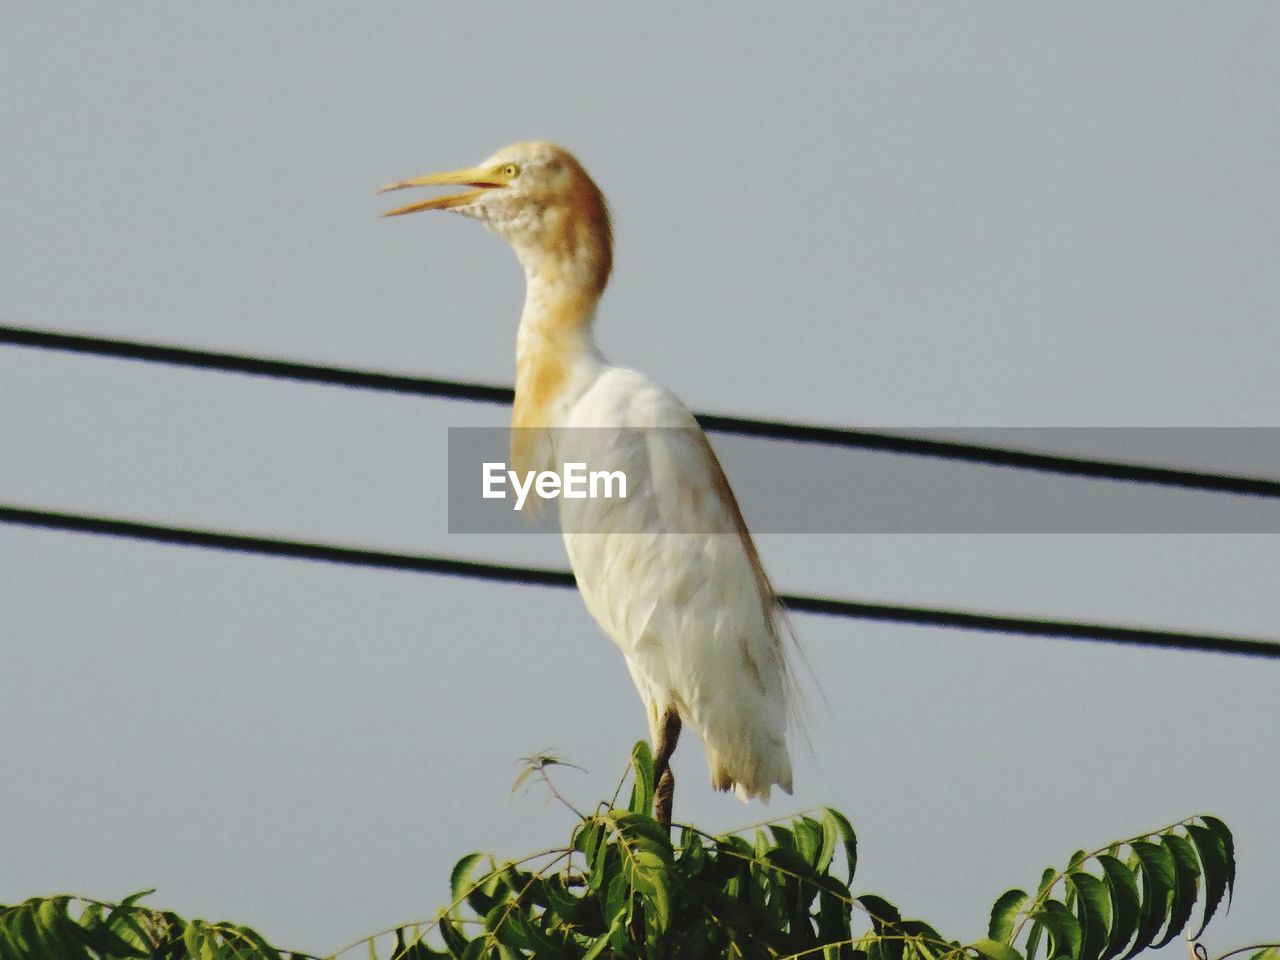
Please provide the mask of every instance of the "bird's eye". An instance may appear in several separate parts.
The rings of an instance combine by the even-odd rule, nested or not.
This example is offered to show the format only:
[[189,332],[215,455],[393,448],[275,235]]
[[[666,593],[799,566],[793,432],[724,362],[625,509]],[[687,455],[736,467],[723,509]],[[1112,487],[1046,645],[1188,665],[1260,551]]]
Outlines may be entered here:
[[502,171],[505,176],[509,178],[515,178],[518,174],[520,169],[515,163],[509,163],[503,167]]

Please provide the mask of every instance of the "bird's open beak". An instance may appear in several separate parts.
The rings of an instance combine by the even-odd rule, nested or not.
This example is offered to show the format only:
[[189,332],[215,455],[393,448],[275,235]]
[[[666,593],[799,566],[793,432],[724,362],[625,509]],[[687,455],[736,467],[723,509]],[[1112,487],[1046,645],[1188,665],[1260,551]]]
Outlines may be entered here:
[[464,205],[476,199],[491,189],[507,186],[500,173],[487,169],[474,167],[440,174],[433,174],[385,185],[378,190],[378,194],[405,188],[438,185],[466,185],[477,189],[446,195],[392,209],[380,215],[384,217],[396,216],[425,210],[448,209]]

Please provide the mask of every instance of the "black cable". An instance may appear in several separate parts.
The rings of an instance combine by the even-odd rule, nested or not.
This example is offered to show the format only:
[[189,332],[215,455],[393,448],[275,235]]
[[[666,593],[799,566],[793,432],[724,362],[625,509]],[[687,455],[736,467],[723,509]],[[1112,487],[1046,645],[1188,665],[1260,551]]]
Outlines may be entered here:
[[[38,528],[111,536],[168,544],[349,565],[537,586],[572,587],[576,584],[572,572],[402,553],[193,529],[0,505],[0,522]],[[1111,625],[1003,616],[960,611],[870,603],[841,599],[786,594],[780,600],[793,612],[989,632],[1010,633],[1280,659],[1280,641],[1177,632]]]
[[[705,429],[716,432],[959,461],[1024,470],[1280,499],[1280,480],[1229,475],[1031,452],[960,442],[936,440],[872,431],[702,413],[695,415]],[[495,404],[511,404],[514,392],[508,387],[335,367],[129,341],[51,332],[0,325],[0,343],[21,346],[372,390]]]
[[706,430],[712,431],[961,461],[1009,468],[1090,478],[1151,484],[1212,492],[1280,498],[1280,480],[1226,475],[1179,469],[1039,453],[954,441],[936,440],[871,431],[757,420],[714,414],[697,414],[699,421]]
[[511,404],[515,393],[510,388],[327,366],[123,340],[60,333],[0,325],[0,343],[26,347],[117,358],[361,389],[498,404]]

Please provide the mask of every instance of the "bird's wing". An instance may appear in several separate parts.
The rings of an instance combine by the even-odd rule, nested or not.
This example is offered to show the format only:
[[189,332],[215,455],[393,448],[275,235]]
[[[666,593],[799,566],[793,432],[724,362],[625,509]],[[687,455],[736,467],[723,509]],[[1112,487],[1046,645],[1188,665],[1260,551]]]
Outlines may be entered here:
[[692,414],[671,392],[633,371],[610,369],[577,401],[557,439],[557,460],[579,459],[627,474],[627,500],[562,501],[561,516],[572,565],[587,607],[625,654],[653,722],[671,706],[698,729],[708,749],[714,783],[722,788],[736,783],[747,795],[766,795],[771,782],[790,786],[790,768],[785,746],[787,719],[793,701],[785,631],[775,596],[720,464]]

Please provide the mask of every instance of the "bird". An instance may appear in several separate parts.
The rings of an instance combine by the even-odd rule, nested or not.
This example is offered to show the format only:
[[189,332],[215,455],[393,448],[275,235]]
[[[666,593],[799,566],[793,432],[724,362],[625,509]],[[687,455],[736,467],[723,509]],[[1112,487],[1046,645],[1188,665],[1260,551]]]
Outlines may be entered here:
[[645,708],[652,745],[655,818],[669,829],[675,781],[670,762],[684,724],[692,725],[704,744],[712,788],[767,802],[775,785],[790,794],[794,783],[787,736],[798,715],[793,665],[797,643],[721,465],[693,414],[674,393],[643,374],[608,362],[597,346],[592,326],[613,266],[612,222],[604,195],[575,155],[555,143],[536,141],[505,146],[475,166],[389,183],[377,192],[436,186],[467,187],[383,212],[384,218],[441,209],[481,221],[510,244],[526,276],[526,294],[516,335],[515,390],[511,424],[510,465],[515,473],[550,470],[581,455],[624,471],[628,485],[626,499],[562,499],[559,512],[564,542],[583,602],[600,627],[620,649]]

